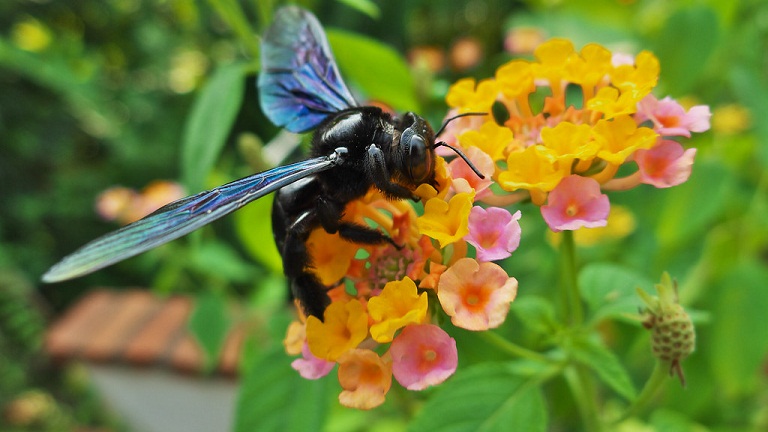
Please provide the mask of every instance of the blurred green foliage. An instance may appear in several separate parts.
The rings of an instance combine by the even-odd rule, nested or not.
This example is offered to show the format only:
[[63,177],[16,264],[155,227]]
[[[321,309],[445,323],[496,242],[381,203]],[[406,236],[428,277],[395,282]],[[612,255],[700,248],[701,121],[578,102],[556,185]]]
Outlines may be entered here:
[[[262,248],[269,231],[269,206],[259,204],[186,238],[76,281],[41,287],[38,276],[61,256],[116,226],[101,220],[94,210],[94,197],[112,184],[141,188],[154,179],[180,179],[191,193],[265,168],[257,153],[278,133],[260,112],[254,82],[258,67],[258,34],[279,2],[255,0],[81,0],[73,2],[11,0],[0,3],[0,409],[18,398],[43,395],[56,414],[29,430],[61,430],[75,425],[110,426],[113,420],[100,416],[94,397],[50,366],[41,351],[43,330],[49,319],[93,285],[149,286],[160,292],[208,293],[192,324],[212,357],[220,345],[227,319],[221,298],[239,298],[254,331],[243,357],[243,377],[236,424],[238,430],[357,430],[383,431],[448,426],[446,413],[467,413],[466,401],[487,385],[504,384],[508,392],[483,399],[485,413],[510,422],[487,423],[489,430],[505,430],[527,412],[529,425],[548,423],[549,430],[573,430],[578,408],[567,402],[571,397],[565,384],[555,380],[534,393],[529,391],[536,383],[519,378],[532,372],[522,363],[504,364],[505,354],[491,343],[455,328],[463,369],[451,382],[430,392],[394,394],[382,408],[366,413],[343,410],[334,401],[339,389],[332,379],[314,382],[298,379],[279,347],[289,316],[275,252]],[[768,71],[768,4],[761,0],[514,1],[478,0],[457,2],[415,1],[321,0],[298,2],[316,12],[328,32],[344,75],[355,92],[402,109],[416,109],[435,124],[445,115],[445,89],[460,76],[486,77],[513,55],[503,49],[506,31],[527,27],[573,40],[577,46],[596,41],[616,51],[650,50],[658,55],[663,69],[657,95],[689,99],[713,107],[713,130],[689,143],[700,150],[689,182],[671,190],[640,189],[612,195],[611,201],[628,207],[638,220],[635,232],[625,239],[578,250],[584,267],[579,275],[589,322],[601,331],[603,343],[585,339],[570,354],[593,369],[606,388],[599,394],[608,418],[629,401],[652,371],[647,333],[624,318],[638,303],[632,298],[635,286],[649,287],[665,269],[680,280],[680,302],[696,312],[698,349],[684,364],[688,386],[682,389],[672,381],[646,412],[621,424],[622,430],[765,430],[768,426],[768,334],[762,326],[768,306],[768,192]],[[545,346],[555,324],[551,287],[558,283],[557,251],[547,243],[543,222],[523,217],[524,241],[505,267],[520,281],[520,297],[513,306],[514,317],[498,333],[527,347]],[[450,65],[449,47],[461,37],[474,37],[483,52],[479,63],[461,69]],[[437,47],[447,65],[434,71],[407,63],[405,54],[423,45]]]

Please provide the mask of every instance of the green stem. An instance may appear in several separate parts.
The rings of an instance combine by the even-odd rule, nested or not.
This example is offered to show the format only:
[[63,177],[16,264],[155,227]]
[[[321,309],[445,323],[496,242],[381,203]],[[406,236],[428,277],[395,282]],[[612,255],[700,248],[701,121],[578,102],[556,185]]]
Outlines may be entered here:
[[[584,320],[584,312],[577,278],[578,274],[575,247],[575,243],[573,231],[567,230],[563,232],[560,248],[561,256],[561,293],[564,303],[564,314],[569,325],[571,332],[578,332],[583,324]],[[598,415],[599,411],[597,400],[597,393],[593,377],[585,365],[574,364],[565,370],[565,377],[580,413],[584,425],[584,429],[588,431],[603,431],[603,425]]]
[[577,327],[582,324],[584,318],[580,294],[577,281],[577,272],[575,250],[575,245],[573,231],[567,230],[562,232],[562,239],[560,247],[561,255],[561,272],[562,282],[561,284],[562,296],[566,303],[566,321],[573,327]]
[[510,355],[544,363],[553,363],[553,360],[546,356],[537,352],[528,349],[511,342],[494,332],[490,331],[484,331],[478,333],[485,341],[495,346]]
[[572,365],[565,370],[564,376],[571,392],[580,414],[584,426],[583,430],[590,431],[599,432],[603,430],[603,426],[598,416],[597,396],[592,378],[585,366],[581,365]]
[[638,396],[620,417],[613,423],[618,423],[626,419],[636,415],[648,406],[650,402],[654,400],[659,392],[664,386],[668,380],[669,372],[669,363],[657,361],[652,373],[641,392]]

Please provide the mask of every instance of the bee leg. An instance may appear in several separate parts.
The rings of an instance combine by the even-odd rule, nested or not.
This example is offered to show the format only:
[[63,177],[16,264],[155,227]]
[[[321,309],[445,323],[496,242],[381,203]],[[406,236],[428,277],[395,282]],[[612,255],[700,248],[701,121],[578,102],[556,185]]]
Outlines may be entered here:
[[314,316],[322,320],[324,311],[330,302],[327,292],[328,287],[324,286],[319,279],[311,270],[312,265],[310,256],[306,246],[306,241],[313,226],[316,226],[317,216],[314,212],[308,211],[299,216],[287,229],[281,252],[285,275],[289,278],[292,296],[298,300],[305,314]]
[[391,173],[389,173],[384,155],[380,148],[373,144],[367,147],[367,152],[365,156],[365,161],[366,173],[370,181],[389,198],[404,199],[410,199],[417,200],[418,198],[407,188],[397,183],[391,181]]
[[291,289],[293,295],[299,302],[306,316],[314,316],[323,321],[324,317],[324,311],[331,302],[327,293],[328,287],[324,286],[315,274],[309,271],[305,271],[296,277],[290,279]]
[[328,233],[333,234],[338,232],[341,237],[354,243],[367,244],[381,244],[387,242],[400,250],[403,246],[396,244],[393,239],[381,231],[355,223],[341,220],[343,213],[343,205],[327,199],[321,196],[317,198],[317,203],[316,208],[319,220],[321,225]]

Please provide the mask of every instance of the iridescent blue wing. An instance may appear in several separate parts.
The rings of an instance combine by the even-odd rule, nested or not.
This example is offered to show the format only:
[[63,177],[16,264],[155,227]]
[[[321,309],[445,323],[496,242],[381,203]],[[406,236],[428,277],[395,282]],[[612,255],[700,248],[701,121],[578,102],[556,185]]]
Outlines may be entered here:
[[341,162],[339,151],[329,156],[319,157],[265,171],[168,204],[142,219],[92,241],[66,257],[49,269],[42,279],[46,282],[55,282],[69,279],[84,275],[136,255],[187,234],[215,220],[220,218],[269,193],[305,177],[328,169]]
[[265,33],[261,46],[261,72],[258,80],[261,108],[266,115],[274,124],[296,133],[304,132],[315,128],[329,115],[350,107],[358,105],[342,80],[323,30],[316,18],[306,10],[290,6],[279,9],[275,14],[273,23]]

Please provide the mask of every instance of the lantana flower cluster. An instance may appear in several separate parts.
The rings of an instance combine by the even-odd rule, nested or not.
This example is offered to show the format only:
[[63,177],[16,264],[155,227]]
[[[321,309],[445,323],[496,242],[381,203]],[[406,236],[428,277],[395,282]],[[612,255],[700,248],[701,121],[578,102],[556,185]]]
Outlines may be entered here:
[[[470,112],[490,112],[494,104],[502,104],[510,117],[500,125],[491,116],[462,118],[450,124],[449,140],[465,149],[477,148],[470,158],[490,159],[494,167],[493,179],[508,195],[503,197],[488,195],[480,199],[492,204],[507,203],[529,199],[540,208],[542,217],[553,232],[605,226],[610,209],[609,198],[603,191],[630,189],[642,183],[664,188],[681,184],[690,177],[696,149],[684,149],[677,139],[710,129],[710,111],[708,106],[694,106],[687,110],[671,97],[658,99],[651,92],[657,83],[660,69],[657,58],[645,50],[634,57],[613,53],[598,44],[588,44],[578,52],[569,40],[551,39],[534,50],[535,61],[513,60],[498,68],[495,77],[479,81],[469,78],[460,80],[451,87],[447,96],[452,115]],[[633,173],[620,178],[615,177],[622,166],[634,166]]]
[[[448,90],[449,118],[466,113],[488,113],[452,119],[441,139],[460,148],[485,178],[480,178],[462,158],[437,159],[436,187],[424,183],[415,192],[422,202],[390,201],[374,190],[346,207],[344,219],[383,230],[395,243],[371,246],[353,244],[317,228],[306,242],[313,260],[312,269],[329,289],[332,301],[321,320],[316,317],[301,318],[290,326],[285,342],[288,353],[301,356],[292,365],[304,378],[315,379],[328,375],[336,366],[342,389],[339,400],[344,405],[368,410],[383,403],[393,381],[410,390],[420,390],[443,382],[455,372],[458,362],[456,341],[438,324],[447,317],[454,326],[473,331],[485,331],[502,325],[517,294],[518,282],[494,261],[508,258],[519,245],[521,211],[511,212],[504,207],[527,199],[537,206],[552,231],[604,226],[611,208],[605,190],[626,189],[644,183],[667,188],[688,180],[696,149],[685,150],[674,138],[709,129],[709,108],[700,105],[687,110],[671,98],[657,99],[650,93],[658,81],[659,63],[653,55],[645,51],[632,58],[615,54],[594,43],[577,52],[568,40],[554,39],[539,45],[533,61],[515,60],[501,66],[493,79],[461,79]],[[491,114],[494,103],[504,105],[510,116],[502,125]],[[621,165],[637,166],[633,174],[616,179]]]
[[474,192],[451,193],[447,164],[439,158],[440,192],[429,186],[416,192],[424,194],[424,213],[419,217],[413,203],[405,201],[390,201],[373,189],[366,197],[348,204],[345,213],[345,220],[375,226],[388,234],[397,246],[390,244],[369,246],[350,243],[319,228],[312,232],[307,243],[315,272],[323,283],[334,287],[328,291],[332,301],[325,311],[323,320],[311,316],[291,324],[285,342],[287,352],[302,356],[291,364],[304,378],[317,379],[329,374],[338,364],[338,377],[343,390],[338,399],[343,405],[368,410],[383,403],[394,378],[400,385],[410,390],[420,390],[441,383],[455,372],[458,362],[457,342],[436,323],[447,315],[456,326],[475,331],[487,330],[502,324],[517,293],[517,280],[509,275],[497,264],[468,257],[468,242],[477,240],[494,257],[508,257],[519,242],[520,228],[516,217],[501,209],[483,220],[475,221],[472,214],[486,210],[473,206]]

